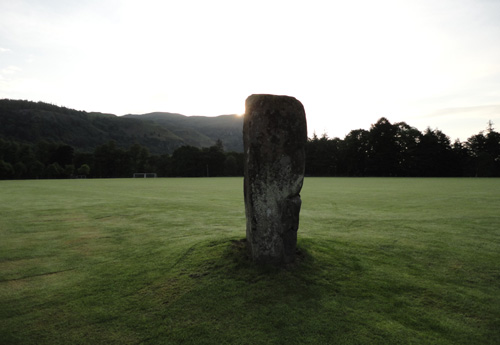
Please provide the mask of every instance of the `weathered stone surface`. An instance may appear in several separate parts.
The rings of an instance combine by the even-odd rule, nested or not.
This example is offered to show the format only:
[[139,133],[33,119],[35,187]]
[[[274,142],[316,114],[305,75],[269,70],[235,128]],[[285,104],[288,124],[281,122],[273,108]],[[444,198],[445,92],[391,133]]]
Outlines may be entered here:
[[300,191],[303,184],[305,161],[305,146],[307,139],[307,127],[304,107],[296,98],[286,96],[264,95],[250,95],[246,101],[243,131],[245,158],[245,175],[244,186],[247,242],[253,258],[257,262],[274,264],[289,263],[294,260],[299,222],[299,214],[301,206]]

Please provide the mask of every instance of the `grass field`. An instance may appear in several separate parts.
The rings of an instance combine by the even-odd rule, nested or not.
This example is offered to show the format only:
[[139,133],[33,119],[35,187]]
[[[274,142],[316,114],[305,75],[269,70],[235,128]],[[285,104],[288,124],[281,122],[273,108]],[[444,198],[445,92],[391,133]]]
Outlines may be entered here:
[[303,202],[298,244],[300,251],[297,263],[284,269],[256,267],[246,258],[240,240],[245,237],[245,220],[241,178],[215,178],[211,179],[147,179],[0,181],[0,344],[468,344],[500,344],[500,179],[390,179],[306,178],[302,195]]

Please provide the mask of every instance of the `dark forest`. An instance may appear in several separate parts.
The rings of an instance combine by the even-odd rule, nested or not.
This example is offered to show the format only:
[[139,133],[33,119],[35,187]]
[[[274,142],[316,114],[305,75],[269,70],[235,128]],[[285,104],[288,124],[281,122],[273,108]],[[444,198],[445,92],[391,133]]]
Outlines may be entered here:
[[[313,136],[306,144],[306,176],[334,176],[357,177],[367,176],[388,177],[500,177],[500,135],[490,122],[485,130],[469,138],[464,142],[451,142],[449,137],[440,130],[428,128],[422,132],[404,122],[391,124],[387,118],[381,118],[367,130],[359,129],[351,131],[344,139]],[[127,142],[125,135],[116,140],[112,138],[104,143],[77,147],[62,140],[63,136],[53,139],[45,137],[35,141],[25,140],[6,135],[0,136],[0,179],[107,178],[131,177],[137,172],[156,173],[158,177],[195,177],[242,176],[244,160],[238,145],[234,145],[235,139],[234,128],[238,126],[237,119],[220,117],[219,121],[231,119],[231,129],[216,134],[231,133],[229,138],[222,135],[210,145],[204,147],[180,143],[160,151],[156,146],[153,153],[150,144],[157,142],[149,140],[145,132],[141,136],[141,141],[131,139]],[[118,120],[109,115],[95,115],[50,105],[23,101],[23,106],[36,105],[38,117],[50,115],[52,119],[71,115],[69,125],[76,125],[76,115],[83,125],[88,117],[95,125],[96,121],[111,121],[112,128],[131,122],[136,127],[142,128],[146,125],[154,129],[157,137],[160,130],[157,123],[128,119]],[[16,117],[26,111],[9,112],[4,108],[4,114],[0,113],[0,125],[6,127],[8,118],[12,129]],[[65,133],[63,122],[58,120],[59,127],[53,129],[59,133]],[[231,142],[230,151],[225,148],[226,142]],[[205,143],[210,143],[208,136]],[[13,106],[12,101],[6,105]]]

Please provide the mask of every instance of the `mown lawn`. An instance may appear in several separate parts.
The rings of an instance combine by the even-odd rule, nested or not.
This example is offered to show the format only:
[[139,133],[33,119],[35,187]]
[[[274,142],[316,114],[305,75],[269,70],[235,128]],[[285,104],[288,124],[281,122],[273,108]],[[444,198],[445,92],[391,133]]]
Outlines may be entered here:
[[244,250],[245,220],[241,178],[199,179],[145,179],[0,181],[0,344],[468,344],[500,344],[500,179],[395,179],[307,178],[304,185],[297,264],[284,268],[256,267],[247,259]]

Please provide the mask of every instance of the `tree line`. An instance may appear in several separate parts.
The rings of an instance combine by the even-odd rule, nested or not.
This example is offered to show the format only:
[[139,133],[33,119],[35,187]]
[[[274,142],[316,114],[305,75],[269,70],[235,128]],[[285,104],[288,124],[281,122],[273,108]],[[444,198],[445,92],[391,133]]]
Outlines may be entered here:
[[43,141],[36,144],[20,143],[0,139],[0,179],[44,179],[67,178],[111,178],[132,177],[134,173],[156,173],[158,177],[188,177],[243,176],[243,154],[236,152],[225,152],[221,140],[217,141],[215,145],[202,149],[192,146],[183,146],[175,150],[172,154],[156,155],[151,154],[148,149],[138,144],[134,144],[126,149],[117,146],[116,142],[112,141],[97,147],[90,153],[76,151],[71,145],[51,143]]
[[490,121],[486,130],[472,136],[465,142],[456,141],[452,143],[449,137],[439,130],[433,130],[428,128],[423,132],[403,122],[391,124],[386,118],[381,118],[367,130],[360,129],[351,131],[344,139],[313,136],[308,142],[306,148],[306,175],[313,176],[377,176],[396,177],[400,176],[417,177],[500,177],[500,133],[496,132]]
[[[452,143],[449,137],[439,130],[426,129],[423,133],[403,122],[391,124],[386,118],[381,118],[367,130],[360,129],[351,131],[344,139],[313,136],[306,144],[306,176],[354,176],[462,177],[500,177],[500,135],[490,122],[486,130],[472,136],[465,142],[456,141]],[[243,176],[244,157],[242,152],[226,152],[220,139],[211,147],[201,148],[190,146],[178,147],[172,154],[151,154],[148,149],[136,143],[127,148],[120,147],[114,141],[98,146],[91,152],[80,152],[70,145],[41,141],[35,144],[10,141],[0,139],[0,179],[31,179],[85,177],[94,178],[107,178],[132,177],[135,172],[154,172],[160,177],[188,177]]]

